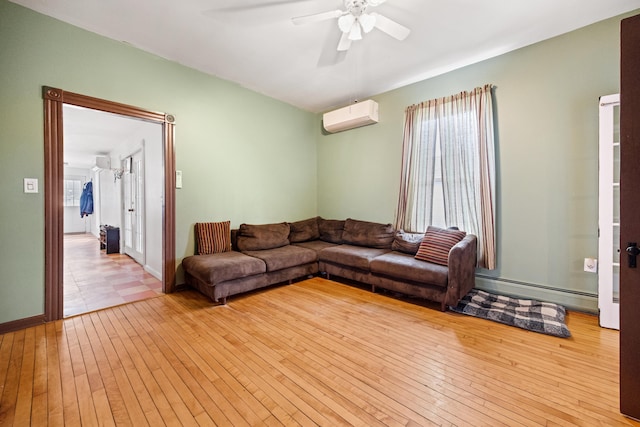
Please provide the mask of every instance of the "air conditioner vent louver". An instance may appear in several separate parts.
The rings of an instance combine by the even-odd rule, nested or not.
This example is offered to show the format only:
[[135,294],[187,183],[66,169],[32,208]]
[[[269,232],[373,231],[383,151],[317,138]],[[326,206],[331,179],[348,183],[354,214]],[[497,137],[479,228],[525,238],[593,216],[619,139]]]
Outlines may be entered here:
[[323,114],[323,125],[326,131],[333,133],[351,129],[367,125],[373,124],[378,122],[378,104],[372,100],[358,102],[343,108]]

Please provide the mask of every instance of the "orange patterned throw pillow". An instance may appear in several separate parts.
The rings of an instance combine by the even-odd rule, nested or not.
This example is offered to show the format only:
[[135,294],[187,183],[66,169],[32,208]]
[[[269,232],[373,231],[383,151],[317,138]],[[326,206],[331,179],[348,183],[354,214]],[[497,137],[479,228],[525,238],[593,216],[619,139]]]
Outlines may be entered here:
[[445,229],[429,226],[421,243],[418,251],[415,256],[416,259],[446,266],[448,265],[448,254],[452,247],[459,242],[466,236],[466,232],[457,230]]
[[222,222],[195,223],[195,233],[197,244],[197,254],[201,255],[206,254],[211,254],[231,251],[230,221],[226,221]]

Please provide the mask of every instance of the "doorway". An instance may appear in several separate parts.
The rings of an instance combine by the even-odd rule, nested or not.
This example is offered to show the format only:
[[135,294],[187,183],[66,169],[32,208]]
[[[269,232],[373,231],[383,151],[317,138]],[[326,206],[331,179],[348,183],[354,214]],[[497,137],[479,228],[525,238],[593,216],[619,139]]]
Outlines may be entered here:
[[[86,108],[63,104],[65,192],[63,284],[64,289],[63,308],[66,317],[156,296],[162,293],[161,252],[150,250],[150,256],[146,256],[145,245],[161,247],[161,222],[153,219],[162,217],[162,187],[153,183],[162,182],[163,169],[162,142],[162,125],[156,123]],[[149,194],[145,196],[145,181],[150,181]]]
[[64,104],[92,109],[157,123],[162,126],[162,155],[164,160],[163,201],[161,216],[162,242],[158,249],[161,254],[162,290],[166,293],[173,292],[175,285],[175,193],[174,116],[162,113],[152,112],[135,107],[64,91],[60,89],[43,87],[45,126],[45,177],[44,181],[45,203],[45,317],[46,321],[61,319],[64,313],[63,302],[63,263],[64,259],[63,236],[63,218],[61,206],[63,202],[64,186],[64,169],[63,158],[64,136],[63,128]]

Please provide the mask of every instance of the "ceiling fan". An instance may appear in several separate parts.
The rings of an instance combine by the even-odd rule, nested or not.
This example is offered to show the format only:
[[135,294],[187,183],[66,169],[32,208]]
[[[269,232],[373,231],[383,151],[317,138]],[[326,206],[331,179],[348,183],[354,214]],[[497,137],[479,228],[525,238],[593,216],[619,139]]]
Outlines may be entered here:
[[351,45],[352,41],[361,40],[363,32],[368,34],[374,27],[399,40],[404,40],[410,33],[409,29],[386,17],[374,12],[367,12],[368,8],[378,6],[387,0],[345,0],[345,10],[336,10],[292,18],[292,22],[297,25],[305,24],[323,21],[338,18],[338,26],[343,33],[337,47],[338,51],[347,51]]

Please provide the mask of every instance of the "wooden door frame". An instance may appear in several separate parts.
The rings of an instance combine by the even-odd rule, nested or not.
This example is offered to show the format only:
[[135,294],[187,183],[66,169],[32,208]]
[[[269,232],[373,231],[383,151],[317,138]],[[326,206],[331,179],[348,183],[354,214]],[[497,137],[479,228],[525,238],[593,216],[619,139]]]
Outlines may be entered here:
[[164,176],[164,200],[162,225],[163,243],[163,259],[162,263],[163,283],[163,292],[169,293],[175,290],[175,151],[174,143],[175,117],[169,114],[149,111],[136,107],[65,91],[60,89],[44,86],[42,95],[44,102],[44,149],[45,153],[44,172],[45,249],[45,321],[51,321],[63,318],[63,175],[64,171],[63,158],[63,103],[121,115],[161,124],[163,128]]

